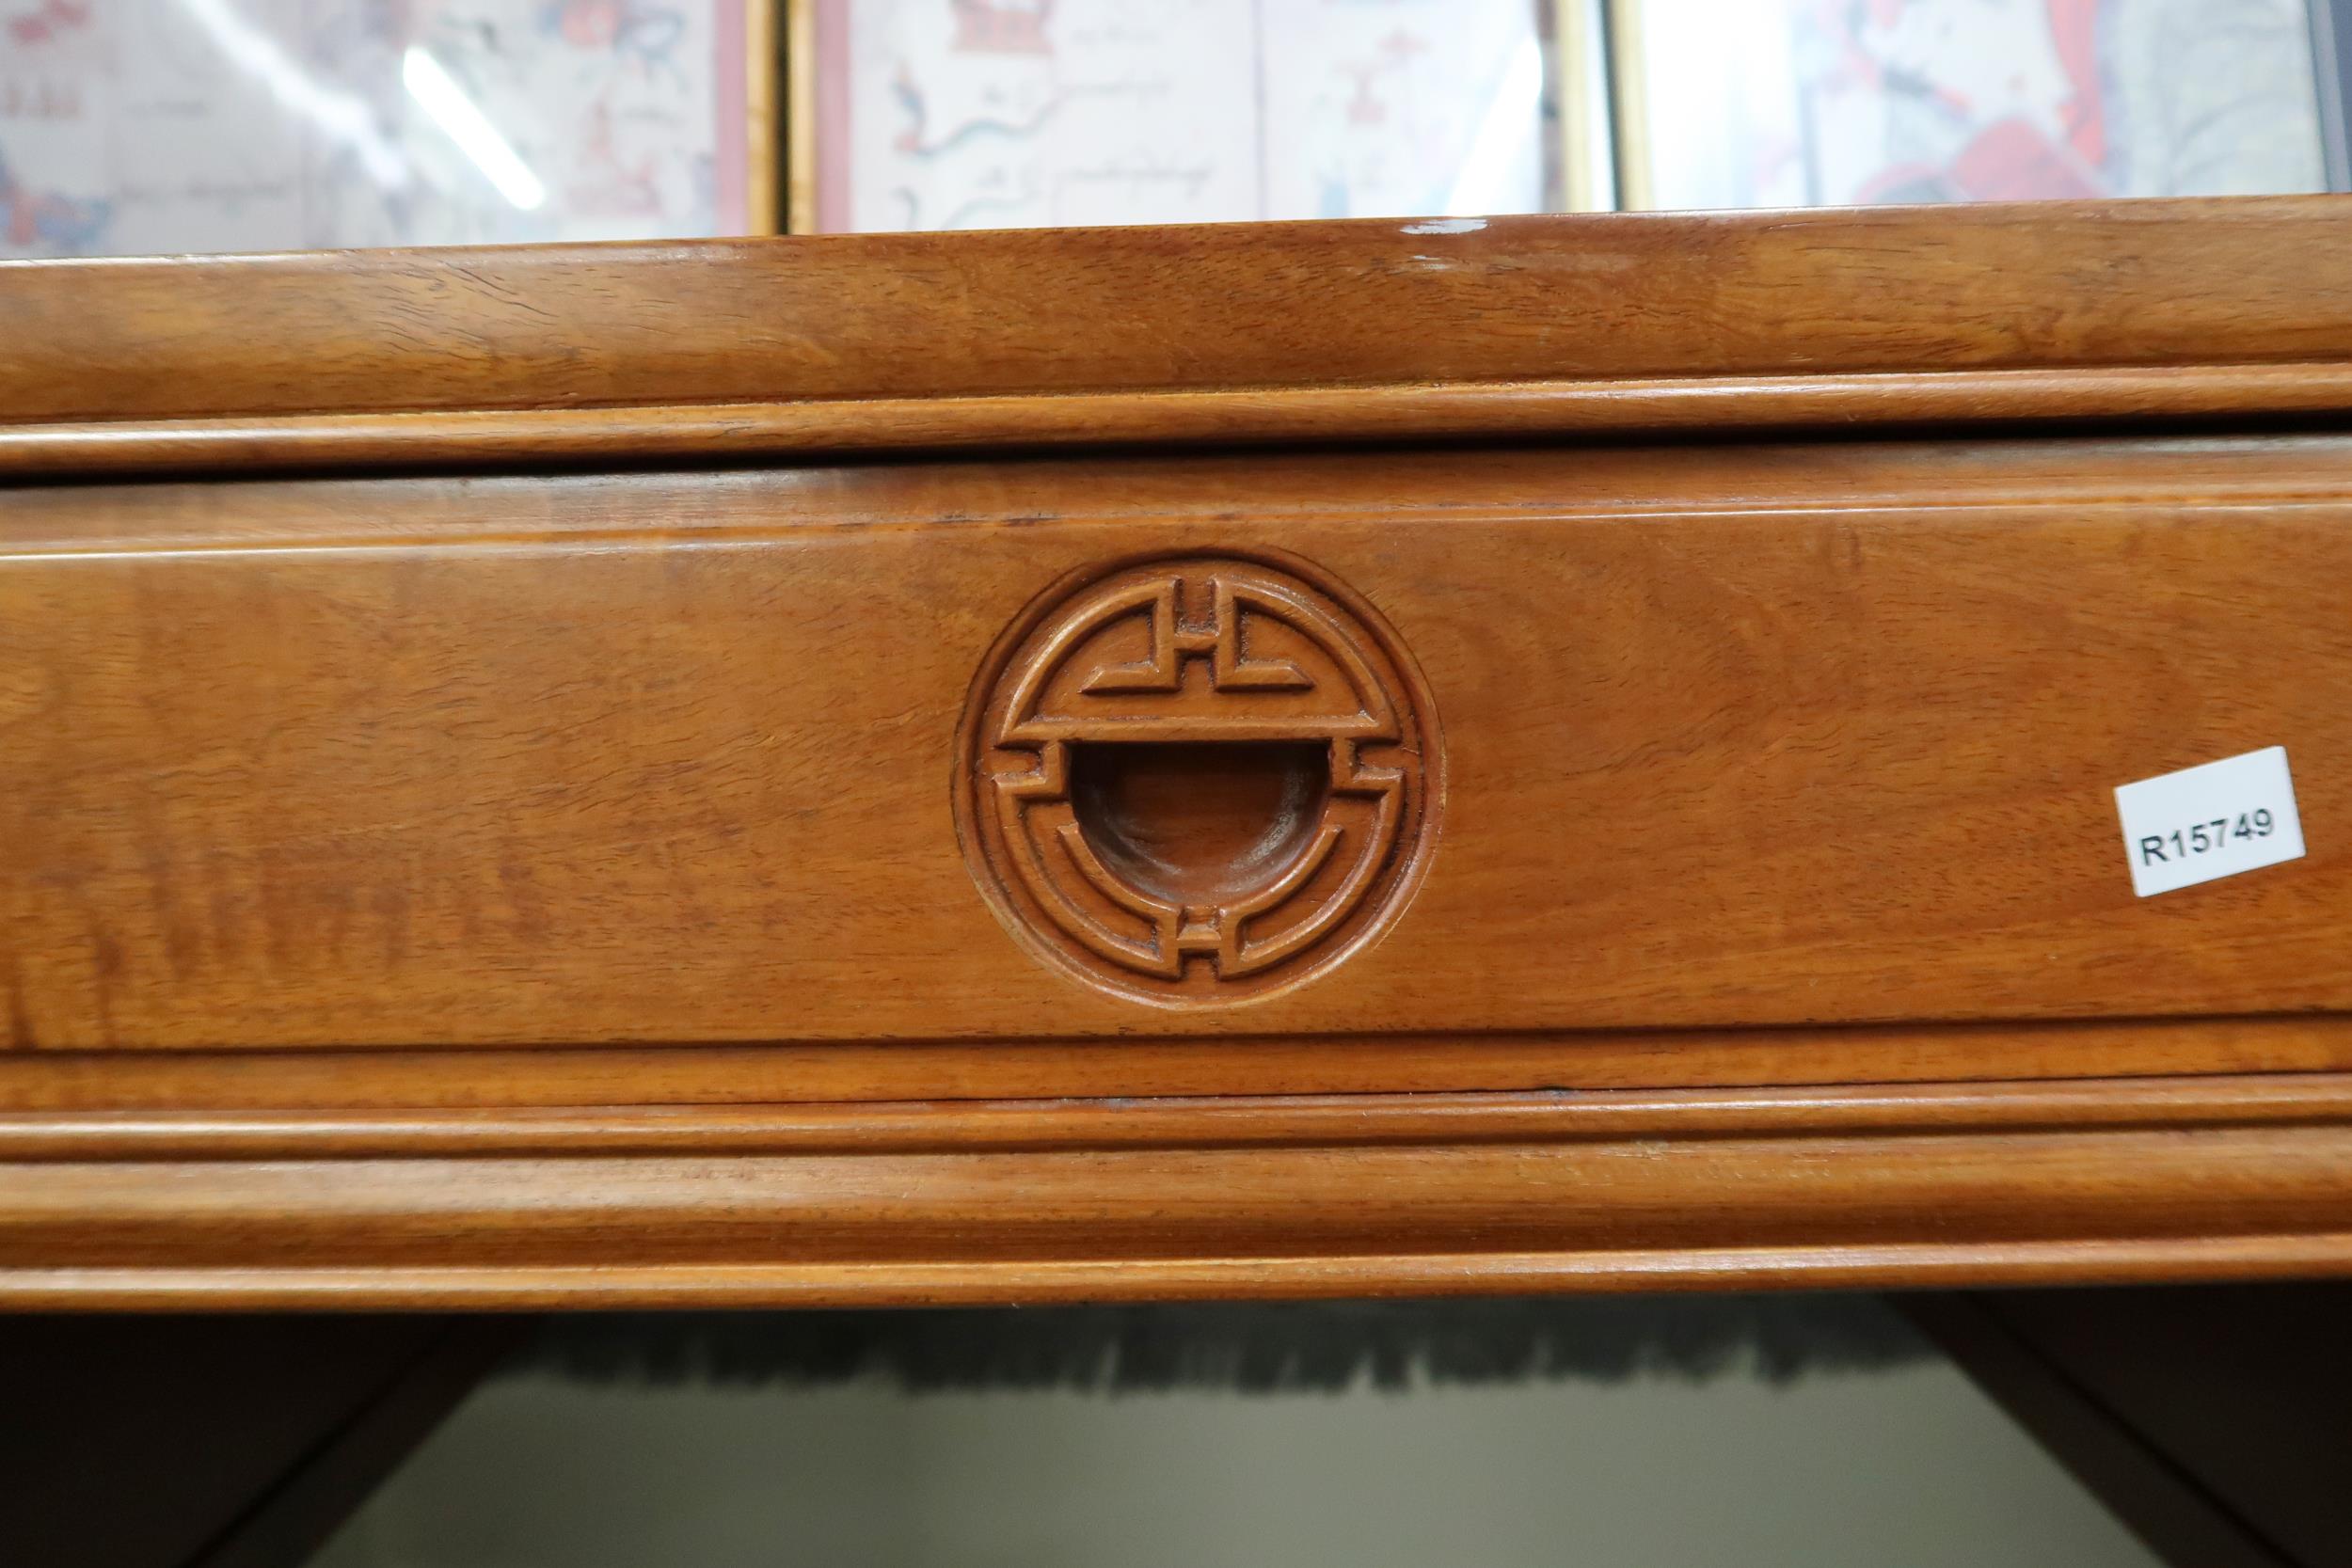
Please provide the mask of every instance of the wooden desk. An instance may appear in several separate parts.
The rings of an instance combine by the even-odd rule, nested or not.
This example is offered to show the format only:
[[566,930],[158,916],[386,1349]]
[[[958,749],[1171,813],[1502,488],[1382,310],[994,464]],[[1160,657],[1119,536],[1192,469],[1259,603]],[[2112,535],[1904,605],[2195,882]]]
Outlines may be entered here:
[[[891,1303],[1724,1286],[2249,1278],[2352,1271],[2352,208],[2294,200],[939,236],[0,266],[0,1303],[63,1307]],[[2177,893],[2134,896],[2114,787],[2270,745],[2290,753],[2309,855]]]

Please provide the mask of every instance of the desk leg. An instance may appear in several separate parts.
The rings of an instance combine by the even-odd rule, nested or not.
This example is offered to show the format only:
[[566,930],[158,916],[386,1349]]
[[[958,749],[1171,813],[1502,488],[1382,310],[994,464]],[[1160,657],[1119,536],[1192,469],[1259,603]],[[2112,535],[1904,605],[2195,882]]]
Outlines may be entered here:
[[9,1560],[58,1568],[297,1568],[514,1344],[529,1320],[422,1316],[0,1317],[0,1527]]
[[2166,1560],[2182,1568],[2332,1568],[2352,1563],[2352,1285],[2319,1284],[1992,1291],[1894,1297],[1964,1370]]

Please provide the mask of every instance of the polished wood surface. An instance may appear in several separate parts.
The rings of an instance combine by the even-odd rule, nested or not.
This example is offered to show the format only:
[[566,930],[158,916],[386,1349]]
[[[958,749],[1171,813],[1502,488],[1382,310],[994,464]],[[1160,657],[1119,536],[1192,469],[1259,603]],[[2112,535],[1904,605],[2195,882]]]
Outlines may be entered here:
[[1598,215],[791,239],[228,259],[0,263],[0,473],[80,473],[270,466],[439,467],[946,449],[1611,435],[1736,429],[2340,415],[2352,405],[2352,267],[2341,245],[2342,197],[1749,214]]
[[1472,1092],[1483,1089],[1617,1088],[2062,1079],[2158,1073],[2352,1070],[2352,1020],[2325,1015],[1695,1031],[1663,1030],[1118,1037],[1115,1050],[1096,1038],[780,1042],[723,1046],[661,1043],[636,1046],[221,1051],[0,1051],[0,1101],[13,1109],[88,1112],[165,1109],[397,1109],[743,1104],[947,1099]]
[[[1266,1293],[2263,1276],[2351,1270],[2352,871],[2334,826],[2350,813],[2352,281],[2334,201],[2298,201],[944,237],[0,268],[0,1301],[84,1305],[1023,1300]],[[2153,900],[2133,897],[2111,791],[2122,784],[2274,744],[2291,753],[2309,856]],[[1096,895],[1159,933],[1106,968],[1055,957]],[[1282,906],[1331,939],[1254,971],[1233,926]],[[1029,725],[1025,672],[1057,690],[1167,701]],[[1322,883],[1263,881],[1328,837],[1395,831]],[[1029,837],[979,826],[1009,800],[1042,802]],[[1135,587],[1127,622],[1055,619]],[[1032,874],[1059,844],[1083,877]]]
[[[989,466],[501,481],[21,489],[0,498],[0,655],[13,673],[0,821],[20,855],[6,893],[15,945],[8,1037],[20,1047],[73,1050],[1528,1032],[2324,1011],[2352,1005],[2352,867],[2324,828],[2352,814],[2352,736],[2340,719],[2352,651],[2339,584],[2352,574],[2352,444],[2317,437],[2213,441],[1123,461],[1056,472]],[[1422,884],[1386,934],[1327,979],[1238,1006],[1168,1014],[1069,980],[1022,949],[977,895],[950,801],[960,717],[990,647],[1035,594],[1098,562],[1272,536],[1377,606],[1419,660],[1445,734],[1447,798]],[[2290,749],[2313,847],[2295,864],[2154,900],[2134,897],[2113,810],[2114,785],[2272,743]]]
[[382,1304],[473,1307],[982,1302],[1619,1289],[2219,1278],[2352,1271],[2352,1089],[2334,1076],[2296,1086],[2238,1081],[1998,1086],[1960,1093],[1845,1090],[1411,1100],[1354,1096],[1308,1101],[942,1103],[729,1117],[652,1109],[591,1117],[10,1118],[0,1137],[0,1303],[50,1307]]

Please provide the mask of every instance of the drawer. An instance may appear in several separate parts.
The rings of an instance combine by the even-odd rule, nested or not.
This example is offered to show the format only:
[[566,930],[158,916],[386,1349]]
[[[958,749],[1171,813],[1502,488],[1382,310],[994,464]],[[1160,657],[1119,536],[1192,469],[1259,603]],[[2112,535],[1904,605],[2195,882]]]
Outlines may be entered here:
[[[2348,443],[2319,437],[1138,459],[667,474],[101,487],[12,492],[0,619],[19,689],[7,764],[19,1048],[96,1051],[891,1041],[1089,1042],[1104,1093],[1165,1087],[1146,1041],[1408,1037],[1439,1058],[1538,1069],[1548,1083],[1747,1081],[1757,1069],[1723,1031],[1907,1024],[1913,1033],[1829,1044],[1836,1077],[2010,1077],[2098,1067],[2111,1050],[2137,1068],[2335,1065],[2332,1029],[1987,1032],[1987,1022],[2330,1013],[2351,1004],[2352,871],[2328,829],[2351,816]],[[2272,745],[2285,748],[2312,847],[2302,860],[2156,897],[2135,896],[2115,786]],[[1254,1088],[1328,1085],[1252,1046],[1230,1053]],[[1772,1077],[1820,1072],[1799,1050]]]

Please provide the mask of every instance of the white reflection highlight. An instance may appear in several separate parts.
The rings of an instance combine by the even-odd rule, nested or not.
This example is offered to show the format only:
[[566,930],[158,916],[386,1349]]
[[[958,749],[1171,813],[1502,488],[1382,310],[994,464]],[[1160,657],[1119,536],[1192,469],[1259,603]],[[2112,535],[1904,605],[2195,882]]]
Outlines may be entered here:
[[409,93],[514,207],[526,211],[536,210],[547,199],[545,186],[484,114],[435,57],[421,48],[411,46],[403,55],[402,81]]
[[1470,150],[1465,159],[1442,212],[1451,215],[1487,214],[1511,202],[1511,168],[1540,109],[1543,66],[1540,40],[1530,36],[1513,56],[1496,90]]
[[310,121],[326,137],[351,149],[369,177],[388,191],[406,188],[411,177],[407,161],[380,132],[367,104],[354,95],[323,87],[292,58],[278,41],[231,9],[227,0],[179,0],[183,10],[200,25],[230,62],[261,81],[283,108]]

